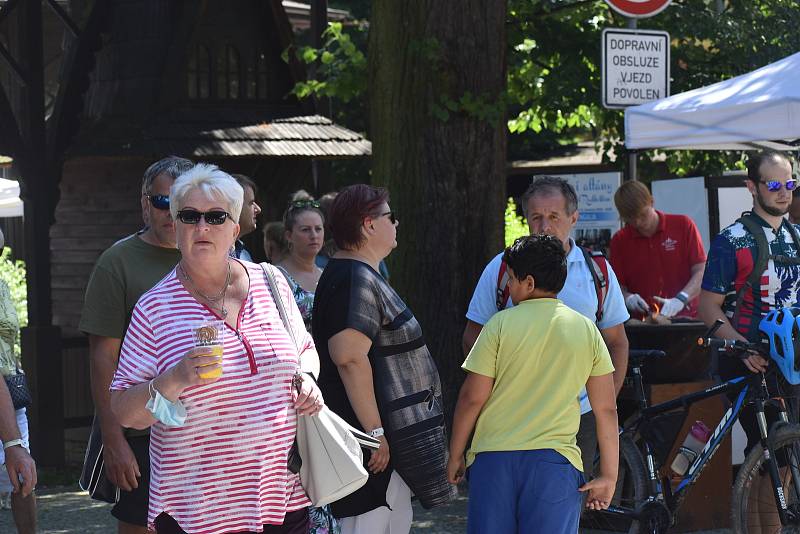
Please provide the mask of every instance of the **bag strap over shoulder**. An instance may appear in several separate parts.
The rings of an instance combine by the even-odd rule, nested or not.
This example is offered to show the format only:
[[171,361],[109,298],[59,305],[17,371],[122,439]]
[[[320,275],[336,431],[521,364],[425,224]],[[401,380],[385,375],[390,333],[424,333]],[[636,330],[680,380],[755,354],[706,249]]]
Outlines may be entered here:
[[602,252],[597,251],[593,251],[587,248],[581,247],[582,253],[591,273],[595,288],[598,304],[596,312],[596,324],[602,320],[604,312],[604,305],[608,291],[608,282],[609,274],[608,261]]
[[[598,306],[595,314],[596,318],[595,322],[598,323],[602,320],[604,311],[604,305],[608,291],[609,270],[608,261],[604,254],[600,252],[581,247],[582,253],[591,273],[597,297]],[[508,283],[509,279],[508,266],[504,260],[501,264],[498,274],[496,292],[496,305],[497,311],[501,311],[505,309],[509,294]]]
[[738,220],[753,237],[756,243],[757,252],[753,267],[753,269],[747,279],[747,286],[752,287],[757,287],[760,283],[761,276],[767,268],[770,256],[770,249],[762,226],[755,218],[751,212],[744,212]]
[[800,252],[800,235],[797,229],[793,223],[787,222],[786,225],[789,230],[790,234],[795,245]]
[[261,263],[260,265],[263,271],[268,286],[278,309],[281,318],[286,330],[291,338],[296,350],[299,350],[296,338],[289,322],[287,313],[279,290],[277,284],[272,266],[270,266],[266,263]]
[[505,261],[502,261],[500,267],[497,280],[496,299],[496,305],[497,311],[501,311],[505,309],[510,293],[508,285],[509,279],[508,267]]

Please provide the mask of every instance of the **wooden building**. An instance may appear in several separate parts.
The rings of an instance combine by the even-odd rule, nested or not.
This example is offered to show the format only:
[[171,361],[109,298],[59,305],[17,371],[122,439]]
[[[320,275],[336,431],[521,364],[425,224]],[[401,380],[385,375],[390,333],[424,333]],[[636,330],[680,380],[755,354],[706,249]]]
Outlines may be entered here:
[[[0,21],[19,29],[19,47],[10,46],[9,58],[17,54],[19,73],[6,60],[5,92],[0,97],[0,124],[20,131],[19,139],[0,140],[0,152],[13,155],[21,180],[26,208],[26,257],[29,266],[30,326],[23,334],[23,357],[38,404],[31,410],[33,447],[41,463],[57,464],[63,461],[63,429],[87,424],[91,415],[86,339],[77,330],[86,283],[98,255],[117,240],[141,228],[140,195],[142,173],[151,162],[171,154],[214,163],[229,172],[248,174],[258,183],[265,220],[280,218],[289,193],[300,187],[325,191],[339,184],[315,170],[317,161],[368,156],[372,148],[366,139],[316,114],[313,103],[297,101],[289,92],[305,75],[302,65],[281,59],[282,53],[292,45],[292,28],[280,0],[197,1],[191,0],[125,0],[44,2],[52,10],[43,12],[39,0],[0,3]],[[44,49],[61,54],[57,69],[46,68],[33,39],[44,34]],[[250,248],[260,255],[260,236],[251,236]],[[62,31],[51,29],[63,22]],[[10,105],[2,105],[7,94]]]

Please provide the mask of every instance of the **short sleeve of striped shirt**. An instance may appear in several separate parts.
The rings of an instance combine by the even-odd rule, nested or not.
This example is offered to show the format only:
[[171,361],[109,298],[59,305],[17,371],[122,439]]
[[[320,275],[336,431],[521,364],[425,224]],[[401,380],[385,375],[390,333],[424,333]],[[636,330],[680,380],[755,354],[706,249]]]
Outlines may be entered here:
[[142,299],[134,309],[120,352],[119,363],[110,387],[111,391],[125,390],[136,385],[146,382],[157,376],[157,352],[155,338],[148,314],[144,308]]

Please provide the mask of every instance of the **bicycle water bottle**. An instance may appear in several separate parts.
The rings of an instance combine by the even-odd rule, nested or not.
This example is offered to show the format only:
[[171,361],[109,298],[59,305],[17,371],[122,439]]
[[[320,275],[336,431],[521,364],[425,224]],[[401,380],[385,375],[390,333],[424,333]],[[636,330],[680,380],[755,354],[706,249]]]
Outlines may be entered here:
[[701,421],[695,421],[686,437],[670,467],[673,472],[679,475],[684,475],[708,441],[711,435],[710,429]]

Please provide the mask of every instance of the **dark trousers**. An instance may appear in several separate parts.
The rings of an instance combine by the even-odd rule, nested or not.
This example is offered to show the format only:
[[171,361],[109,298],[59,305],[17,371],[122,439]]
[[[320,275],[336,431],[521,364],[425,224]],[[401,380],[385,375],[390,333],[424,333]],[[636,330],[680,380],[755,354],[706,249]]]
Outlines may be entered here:
[[[263,527],[263,534],[308,534],[309,528],[309,517],[307,508],[303,508],[292,512],[286,512],[283,525],[271,525],[265,524]],[[161,513],[155,520],[156,534],[187,534],[170,515],[165,513]],[[232,532],[229,534],[256,534],[249,532],[243,532]]]
[[141,476],[138,480],[138,487],[130,492],[121,490],[119,500],[111,509],[112,516],[122,522],[140,526],[147,526],[149,492],[150,468],[149,446],[150,440],[150,434],[139,436],[131,436],[126,438],[133,452],[140,470]]

